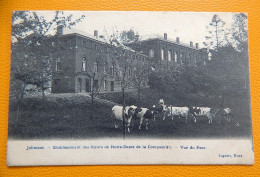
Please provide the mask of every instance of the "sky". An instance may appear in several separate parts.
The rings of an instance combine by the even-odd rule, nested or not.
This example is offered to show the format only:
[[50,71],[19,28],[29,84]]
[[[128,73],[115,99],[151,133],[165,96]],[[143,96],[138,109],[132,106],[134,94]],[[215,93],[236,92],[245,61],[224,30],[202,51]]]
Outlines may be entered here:
[[[166,32],[169,39],[176,39],[176,37],[179,37],[181,42],[189,44],[191,40],[194,43],[199,43],[199,47],[203,47],[203,43],[205,40],[205,36],[208,35],[206,28],[209,24],[214,14],[218,14],[222,20],[226,23],[226,28],[230,28],[232,23],[232,16],[236,13],[216,12],[218,13],[206,12],[182,12],[142,11],[63,11],[67,14],[73,14],[73,18],[79,18],[82,14],[86,16],[84,20],[76,25],[75,28],[90,34],[94,34],[94,30],[98,30],[100,35],[104,34],[104,28],[108,33],[112,33],[116,29],[119,31],[133,29],[138,32],[140,36],[145,35],[157,34],[162,36]],[[42,15],[48,19],[52,18],[55,12],[42,11],[38,14]]]

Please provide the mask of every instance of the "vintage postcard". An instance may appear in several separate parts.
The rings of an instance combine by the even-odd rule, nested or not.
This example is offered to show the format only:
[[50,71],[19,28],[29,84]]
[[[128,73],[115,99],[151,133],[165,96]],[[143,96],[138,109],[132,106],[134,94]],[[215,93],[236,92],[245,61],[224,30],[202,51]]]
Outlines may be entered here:
[[65,165],[140,164],[244,164],[249,165],[254,163],[249,74],[248,41],[248,13],[192,12],[97,11],[14,11],[12,15],[11,62],[7,162],[8,166]]

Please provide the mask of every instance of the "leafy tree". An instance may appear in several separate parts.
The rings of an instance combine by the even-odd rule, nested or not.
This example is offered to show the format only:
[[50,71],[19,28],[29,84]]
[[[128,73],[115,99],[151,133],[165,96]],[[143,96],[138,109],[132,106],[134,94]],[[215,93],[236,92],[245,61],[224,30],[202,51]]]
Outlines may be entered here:
[[[123,41],[119,32],[117,31],[113,32],[113,34],[109,35],[105,30],[106,34],[106,39],[110,49],[109,50],[109,56],[112,60],[112,63],[116,64],[115,65],[115,72],[117,80],[117,81],[121,83],[121,90],[123,106],[123,119],[123,137],[125,138],[126,127],[125,122],[125,113],[124,115],[126,105],[125,96],[125,92],[127,88],[131,83],[132,81],[130,76],[129,78],[129,70],[132,70],[135,61],[136,61],[132,54],[134,53],[137,54],[137,52],[131,48],[127,47],[124,43],[126,41]],[[138,45],[138,36],[135,36],[135,38],[133,44],[133,48],[137,48],[134,46]]]
[[205,46],[215,50],[219,50],[217,49],[221,46],[223,46],[227,39],[226,34],[224,29],[225,23],[216,13],[212,18],[211,23],[210,21],[209,26],[206,26],[206,27],[208,31],[208,36],[205,37],[207,41],[208,42],[204,42],[204,44]]
[[[91,113],[90,117],[92,122],[95,120],[93,120],[94,104],[96,99],[100,92],[102,85],[104,81],[105,76],[106,78],[106,73],[98,71],[100,68],[100,66],[98,70],[98,66],[101,65],[102,61],[104,57],[100,53],[95,60],[95,63],[97,63],[97,71],[93,68],[93,70],[88,70],[87,75],[90,78],[91,82],[91,88],[90,92],[91,100]],[[101,75],[101,79],[100,82],[95,82],[98,77],[99,79],[98,75]],[[103,62],[104,67],[106,67],[104,63]]]
[[36,12],[30,11],[16,11],[13,13],[12,24],[12,63],[12,67],[14,71],[15,78],[27,84],[31,84],[35,85],[40,88],[41,88],[44,101],[44,90],[47,90],[46,85],[51,79],[51,58],[50,54],[53,49],[52,43],[55,41],[57,36],[53,36],[52,32],[56,31],[58,26],[62,25],[69,28],[75,25],[85,17],[83,16],[76,20],[72,20],[72,15],[65,16],[62,11],[56,11],[52,19],[51,20],[47,20]]
[[11,97],[19,98],[18,103],[17,119],[19,116],[19,110],[20,104],[24,95],[24,91],[27,85],[31,84],[41,88],[44,102],[44,91],[48,88],[47,84],[51,79],[51,61],[52,59],[50,55],[54,49],[53,46],[53,42],[56,41],[57,35],[53,34],[57,29],[58,25],[62,25],[69,28],[75,25],[85,17],[83,16],[75,20],[72,20],[72,15],[67,16],[61,11],[56,11],[52,19],[48,21],[44,16],[40,16],[37,12],[31,11],[14,11],[12,18],[12,55],[11,70],[11,93]]
[[139,33],[134,31],[135,30],[131,29],[129,30],[125,30],[120,33],[120,40],[124,42],[137,42],[135,41],[140,40],[138,39],[139,37]]
[[134,75],[132,79],[132,81],[135,89],[136,87],[137,91],[137,99],[138,103],[137,106],[141,107],[141,95],[143,88],[147,87],[146,82],[147,84],[148,78],[148,76],[151,71],[149,63],[145,62],[143,62],[136,65],[135,64],[134,71]]
[[243,13],[238,13],[240,14],[235,14],[233,17],[233,21],[231,29],[231,35],[232,35],[231,39],[234,47],[239,51],[243,52],[243,51],[248,49],[248,33],[247,20],[247,16]]

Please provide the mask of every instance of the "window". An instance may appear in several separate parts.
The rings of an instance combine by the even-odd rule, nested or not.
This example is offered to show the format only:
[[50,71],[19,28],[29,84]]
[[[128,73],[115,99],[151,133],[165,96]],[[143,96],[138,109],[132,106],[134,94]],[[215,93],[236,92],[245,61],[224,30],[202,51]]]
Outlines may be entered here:
[[106,79],[103,83],[103,86],[104,90],[107,90],[107,83]]
[[83,46],[86,47],[86,41],[84,39],[83,44]]
[[106,74],[107,70],[106,72],[107,67],[107,63],[104,63],[103,69],[103,73]]
[[82,71],[86,71],[86,59],[85,56],[82,60]]
[[168,61],[171,61],[172,59],[172,55],[171,51],[168,51]]
[[130,68],[128,71],[128,76],[131,76],[132,74],[132,70]]
[[98,44],[95,44],[95,49],[98,50],[99,48]]
[[60,83],[60,79],[54,79],[54,85],[59,85]]
[[208,55],[208,60],[210,61],[212,58],[212,53],[209,52]]
[[94,88],[97,89],[98,89],[98,80],[94,80]]
[[78,78],[79,87],[79,91],[81,94],[82,90],[82,79],[80,78]]
[[194,59],[195,66],[197,66],[197,56],[195,56]]
[[151,49],[149,51],[149,56],[150,58],[154,58],[154,51],[155,50]]
[[112,65],[111,68],[111,75],[114,75],[114,65]]
[[165,50],[161,49],[161,59],[164,60],[165,59],[164,56],[164,51]]
[[94,72],[97,73],[98,71],[98,66],[96,62],[94,64]]
[[178,62],[178,55],[176,51],[174,54],[174,61],[177,62]]
[[56,71],[61,71],[61,62],[59,57],[57,60],[56,58]]
[[111,81],[111,91],[114,91],[114,81]]
[[184,52],[181,52],[180,56],[180,60],[181,64],[183,64],[184,58]]

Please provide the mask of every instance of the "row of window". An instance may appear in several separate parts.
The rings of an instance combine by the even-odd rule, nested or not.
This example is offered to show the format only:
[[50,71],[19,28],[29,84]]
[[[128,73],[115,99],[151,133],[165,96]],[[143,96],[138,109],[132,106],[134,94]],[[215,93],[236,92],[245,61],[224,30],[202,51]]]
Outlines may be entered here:
[[[173,54],[173,52],[169,50],[167,54],[168,56],[168,61],[173,61],[174,59],[174,62],[178,62],[179,59],[183,59],[184,58],[184,54],[185,53],[181,52],[179,57],[178,52],[174,52],[174,56],[172,56]],[[161,59],[164,60],[165,60],[166,55],[164,49],[161,49]],[[154,58],[154,51],[155,50],[151,49],[149,51],[149,56],[150,58]],[[191,53],[189,56],[190,60],[192,58]],[[197,60],[195,56],[195,61],[194,61],[196,64]]]
[[[88,79],[86,79],[85,91],[88,92],[92,91],[91,90],[91,86],[90,83]],[[82,92],[84,87],[83,88],[83,83],[82,78],[78,78],[79,88],[79,92]],[[103,90],[107,90],[108,88],[108,81],[106,80],[104,80],[102,84],[103,84]],[[98,83],[98,80],[94,80],[93,85],[95,89],[98,89],[100,87]],[[114,91],[114,81],[111,81],[111,83],[110,87],[111,91]]]
[[[81,71],[86,72],[87,70],[87,61],[85,57],[82,60],[81,67]],[[56,58],[56,71],[61,71],[61,61],[59,57],[57,60]],[[97,73],[98,71],[98,64],[96,61],[93,65],[93,71]],[[107,74],[107,71],[108,65],[106,62],[103,67],[103,74]],[[114,75],[115,73],[115,66],[113,65],[110,67],[110,71],[111,75]]]
[[[100,48],[99,44],[96,43],[95,46],[95,50],[99,50]],[[89,47],[87,45],[87,41],[83,40],[83,46],[85,47]],[[108,52],[108,51],[107,47],[103,47],[103,51],[102,49],[103,52]],[[90,45],[89,48],[91,45],[90,43]]]
[[[143,60],[147,57],[143,56],[132,54],[129,52],[122,52],[121,54],[124,56],[128,56],[129,58],[138,59],[143,59]],[[99,50],[100,49],[100,45],[96,43],[95,46],[95,50]],[[103,47],[103,50],[100,51],[105,52],[107,53],[109,49],[107,47]],[[87,43],[86,40],[83,40],[83,46],[86,47],[87,47]]]

